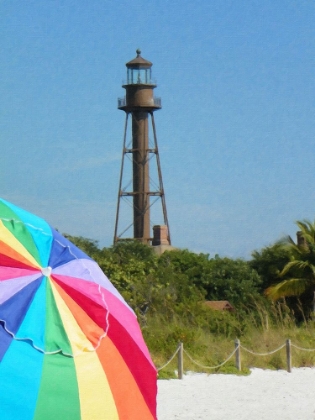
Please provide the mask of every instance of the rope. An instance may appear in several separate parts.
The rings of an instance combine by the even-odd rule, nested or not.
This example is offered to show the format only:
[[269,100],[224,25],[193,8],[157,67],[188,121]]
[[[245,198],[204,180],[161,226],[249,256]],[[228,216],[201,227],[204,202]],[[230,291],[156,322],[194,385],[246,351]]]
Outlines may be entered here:
[[179,345],[178,347],[173,355],[164,365],[159,368],[157,368],[157,371],[159,371],[166,367],[174,358],[178,352],[180,348]]
[[212,367],[202,365],[197,362],[187,353],[185,349],[184,348],[184,352],[188,357],[191,361],[192,362],[198,366],[205,369],[216,369],[222,366],[230,360],[231,358],[239,348],[240,346],[238,345],[228,357],[225,361],[220,364],[216,366],[212,366]]
[[[192,358],[187,351],[183,348],[183,351],[190,360],[193,363],[201,368],[206,369],[215,369],[219,368],[228,362],[233,356],[239,348],[241,348],[245,351],[253,355],[258,356],[267,356],[275,353],[282,349],[286,346],[286,342],[284,344],[273,350],[269,352],[263,353],[257,353],[250,350],[243,346],[244,345],[239,344],[227,358],[226,360],[218,365],[214,366],[206,366],[199,363]],[[179,351],[180,347],[179,345],[172,357],[164,365],[157,369],[157,371],[159,371],[166,367],[174,358]],[[308,351],[310,352],[315,351],[315,347],[314,349],[303,348],[291,343],[291,346],[294,347],[299,350],[304,351]]]
[[279,348],[278,348],[270,352],[264,353],[257,353],[250,350],[246,348],[242,345],[240,345],[241,348],[251,354],[258,356],[265,356],[273,354],[280,350],[286,346],[286,344],[281,345]]
[[299,350],[313,352],[311,351],[315,351],[315,349],[311,349],[303,348],[291,343],[291,346],[294,347]]

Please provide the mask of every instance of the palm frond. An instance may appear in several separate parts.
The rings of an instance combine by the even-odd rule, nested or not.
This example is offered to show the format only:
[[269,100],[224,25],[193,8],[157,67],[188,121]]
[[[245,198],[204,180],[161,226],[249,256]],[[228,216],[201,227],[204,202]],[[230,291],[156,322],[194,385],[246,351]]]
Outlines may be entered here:
[[291,254],[296,255],[300,255],[304,253],[305,251],[305,249],[297,244],[295,242],[292,238],[291,236],[287,236],[283,238],[278,242],[283,248],[288,250]]
[[285,246],[283,247],[290,246],[291,244],[295,245],[295,243],[291,237],[292,236],[286,235],[288,236],[285,236],[278,241],[277,242],[278,245]]
[[306,220],[301,221],[297,221],[296,224],[299,228],[301,232],[303,237],[305,240],[307,244],[314,244],[315,242],[315,221],[313,222],[310,221],[305,219]]
[[266,289],[265,295],[272,300],[277,300],[282,297],[293,296],[298,296],[302,294],[309,287],[310,281],[305,279],[299,278],[291,278],[291,279],[283,281]]
[[291,271],[295,270],[295,269],[300,271],[302,272],[306,270],[306,269],[310,269],[311,272],[311,270],[310,265],[308,261],[294,260],[287,263],[280,273],[279,276],[282,277]]
[[295,222],[296,224],[302,232],[307,232],[309,229],[310,222],[308,220],[304,219],[303,221],[297,221]]
[[295,295],[296,296],[301,295],[311,284],[315,284],[315,221],[311,222],[306,220],[296,222],[300,232],[299,236],[303,241],[297,241],[300,243],[297,243],[289,236],[284,237],[279,244],[289,251],[290,258],[290,262],[287,263],[279,274],[279,277],[284,278],[290,276],[290,278],[282,280],[280,283],[269,287],[265,292],[266,296],[273,300],[276,300],[282,297]]

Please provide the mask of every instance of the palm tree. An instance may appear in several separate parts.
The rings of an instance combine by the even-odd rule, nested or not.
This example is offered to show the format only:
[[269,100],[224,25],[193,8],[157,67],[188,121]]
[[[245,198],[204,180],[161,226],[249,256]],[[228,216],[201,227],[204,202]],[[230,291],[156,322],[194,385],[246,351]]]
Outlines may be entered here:
[[302,293],[307,292],[314,291],[315,287],[315,220],[313,223],[307,220],[295,222],[299,228],[297,245],[290,236],[286,237],[282,242],[283,246],[290,251],[290,261],[287,263],[279,274],[279,277],[284,279],[279,283],[271,286],[266,289],[265,293],[271,300],[276,300],[282,297],[293,296],[300,296]]

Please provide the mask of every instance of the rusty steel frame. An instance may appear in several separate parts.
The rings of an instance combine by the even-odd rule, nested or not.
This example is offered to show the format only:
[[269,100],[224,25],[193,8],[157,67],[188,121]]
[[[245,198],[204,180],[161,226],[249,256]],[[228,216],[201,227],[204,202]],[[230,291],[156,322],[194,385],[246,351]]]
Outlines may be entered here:
[[[122,184],[124,171],[125,157],[126,154],[131,153],[134,157],[134,153],[139,150],[132,147],[127,149],[126,145],[128,122],[129,114],[132,114],[138,111],[129,111],[125,110],[126,114],[124,133],[120,174],[118,194],[114,236],[114,245],[120,240],[123,239],[129,240],[134,238],[123,238],[121,237],[129,228],[135,224],[135,204],[133,201],[133,209],[134,213],[133,220],[121,233],[118,233],[120,209],[120,202],[122,198],[128,196],[133,197],[139,194],[145,194],[148,196],[155,196],[161,198],[162,210],[164,222],[168,229],[168,241],[171,246],[171,242],[169,224],[167,215],[165,195],[164,191],[161,167],[157,139],[156,129],[153,111],[147,111],[151,118],[151,123],[154,141],[154,149],[150,148],[145,149],[146,154],[145,159],[148,160],[148,154],[155,154],[156,160],[159,187],[157,191],[150,191],[150,185],[149,172],[147,175],[148,179],[146,180],[146,184],[149,185],[149,191],[129,191],[127,192],[122,190]],[[151,236],[147,238],[136,238],[141,239],[148,244],[153,240]],[[150,208],[156,203],[156,200],[145,208],[145,212],[149,212]],[[132,158],[132,165],[136,164],[134,158]],[[138,217],[144,216],[144,212],[141,212]]]

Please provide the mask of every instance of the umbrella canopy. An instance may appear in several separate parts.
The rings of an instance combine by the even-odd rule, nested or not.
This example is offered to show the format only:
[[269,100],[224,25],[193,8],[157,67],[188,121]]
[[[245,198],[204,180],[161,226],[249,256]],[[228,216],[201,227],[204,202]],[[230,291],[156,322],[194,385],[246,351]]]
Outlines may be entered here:
[[78,420],[108,420],[115,419],[134,420],[156,419],[156,370],[152,362],[134,313],[94,261],[41,219],[5,201],[0,198],[0,406],[1,418],[7,420]]

